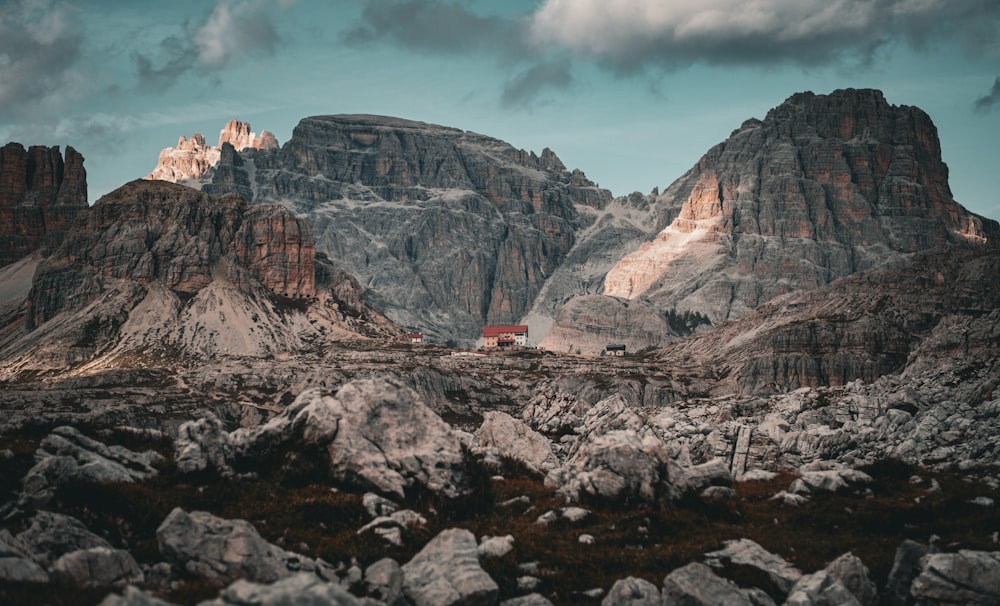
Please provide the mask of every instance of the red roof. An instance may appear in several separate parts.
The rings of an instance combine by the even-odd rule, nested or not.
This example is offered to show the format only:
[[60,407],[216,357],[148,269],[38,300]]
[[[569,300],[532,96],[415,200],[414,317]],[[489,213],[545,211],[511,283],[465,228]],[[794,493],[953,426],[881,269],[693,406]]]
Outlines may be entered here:
[[411,333],[411,338],[413,338],[422,339],[423,337],[422,333],[413,333],[412,335]]
[[499,337],[501,333],[520,333],[527,334],[528,330],[528,325],[502,325],[498,326],[487,326],[483,328],[482,337]]

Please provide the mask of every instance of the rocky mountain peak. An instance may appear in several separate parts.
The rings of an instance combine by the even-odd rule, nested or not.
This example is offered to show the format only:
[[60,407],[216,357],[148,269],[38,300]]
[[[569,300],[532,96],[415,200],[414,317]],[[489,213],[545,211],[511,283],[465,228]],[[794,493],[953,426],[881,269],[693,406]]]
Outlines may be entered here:
[[0,149],[0,266],[7,265],[41,248],[54,248],[60,244],[66,231],[80,211],[87,208],[87,185],[83,157],[74,148],[67,146],[64,156],[59,147],[31,146],[27,150],[19,143],[12,142]]
[[219,164],[222,147],[227,143],[237,151],[247,149],[275,149],[279,147],[278,141],[272,133],[265,130],[259,136],[253,132],[249,123],[233,119],[220,131],[219,142],[217,146],[208,145],[202,133],[196,133],[189,139],[181,135],[176,147],[163,149],[159,155],[157,165],[151,173],[144,178],[151,180],[162,180],[176,183],[193,184],[202,180],[211,169]]
[[[738,317],[780,294],[822,286],[842,276],[886,265],[903,264],[911,253],[967,242],[994,245],[1000,240],[1000,225],[967,211],[952,198],[935,125],[925,112],[913,107],[889,105],[881,91],[845,89],[826,95],[800,92],[769,112],[764,120],[748,120],[725,141],[708,151],[697,164],[659,196],[660,203],[680,211],[655,237],[624,258],[605,275],[603,294],[630,302],[629,318],[649,318],[656,331],[647,323],[643,333],[661,335],[632,342],[644,347],[671,336],[662,313],[704,314],[713,324]],[[614,337],[616,329],[600,318],[623,317],[620,303],[602,302],[600,297],[578,302],[589,310],[568,305],[563,322],[579,325],[580,317],[595,318],[601,327],[593,332]],[[628,326],[618,326],[619,341],[630,341]],[[578,331],[558,337],[558,342],[579,341]],[[597,311],[595,305],[616,308]]]

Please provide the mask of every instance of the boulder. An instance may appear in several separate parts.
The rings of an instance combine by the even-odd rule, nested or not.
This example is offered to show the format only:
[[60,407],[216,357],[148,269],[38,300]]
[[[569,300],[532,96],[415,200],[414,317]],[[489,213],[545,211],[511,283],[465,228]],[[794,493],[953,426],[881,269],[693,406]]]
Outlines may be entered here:
[[121,595],[114,593],[108,595],[100,602],[98,606],[172,606],[172,604],[154,597],[138,588],[129,584]]
[[7,531],[1,531],[0,536],[0,582],[14,582],[47,583],[50,579],[44,569],[13,545],[13,539]]
[[920,561],[921,572],[911,585],[911,593],[917,605],[944,604],[986,605],[1000,603],[1000,552],[990,552],[961,550],[956,553],[942,553],[925,555]]
[[885,603],[892,606],[904,606],[909,603],[911,599],[910,588],[913,581],[921,572],[921,562],[922,558],[932,552],[932,548],[908,539],[897,549],[893,565],[888,576],[883,597]]
[[163,461],[162,456],[153,451],[137,453],[120,446],[109,446],[85,436],[72,426],[62,426],[54,429],[41,443],[36,456],[36,463],[27,473],[22,482],[21,505],[40,506],[45,504],[54,494],[57,487],[72,481],[79,481],[97,483],[132,482],[145,480],[156,475],[157,471],[153,466]]
[[683,604],[687,606],[714,606],[722,604],[729,606],[754,606],[747,594],[730,581],[719,577],[707,566],[696,561],[669,573],[664,580],[662,594],[663,604]]
[[540,594],[536,593],[531,593],[526,595],[513,598],[500,602],[499,606],[552,606],[552,602]]
[[615,500],[653,502],[663,491],[663,485],[667,478],[666,465],[668,458],[666,448],[660,440],[651,436],[641,440],[633,430],[613,430],[586,444],[561,467],[550,472],[545,479],[546,485],[555,487],[560,494],[573,500],[579,499],[582,494]]
[[858,557],[848,552],[829,563],[825,569],[830,575],[838,580],[846,587],[862,606],[875,606],[878,602],[877,588],[870,578],[868,569]]
[[469,604],[495,604],[500,589],[490,576],[480,567],[475,536],[466,529],[448,529],[439,534],[408,562],[402,566],[404,577],[403,589],[408,600],[415,606],[459,606]]
[[389,606],[402,606],[406,604],[403,594],[403,572],[400,566],[394,559],[384,558],[370,565],[364,572],[364,582],[367,595]]
[[286,551],[264,540],[250,523],[243,520],[227,520],[205,512],[196,511],[189,513],[176,507],[160,525],[156,533],[160,551],[166,561],[178,568],[198,577],[214,581],[225,581],[242,578],[257,582],[272,582],[285,577],[299,570],[315,570],[318,563]]
[[601,606],[660,606],[660,591],[655,585],[644,579],[633,577],[617,580],[602,601]]
[[361,606],[362,602],[337,584],[325,581],[311,573],[298,573],[269,584],[263,584],[241,579],[234,582],[221,592],[218,598],[212,601],[202,602],[199,606]]
[[785,606],[860,606],[860,602],[856,598],[839,580],[825,570],[803,576],[793,587],[785,602]]
[[724,570],[731,566],[749,567],[766,576],[767,582],[760,585],[762,589],[769,590],[773,597],[777,599],[784,599],[798,580],[802,577],[802,572],[782,558],[766,550],[760,545],[752,540],[744,538],[737,540],[725,542],[723,549],[705,554],[706,564],[717,570]]
[[127,551],[105,547],[94,547],[68,553],[58,558],[50,567],[51,580],[77,587],[102,587],[123,586],[144,581],[144,576],[136,561]]
[[77,519],[66,515],[44,511],[38,511],[27,529],[17,535],[16,540],[24,549],[25,553],[42,566],[48,568],[59,557],[70,552],[98,547],[110,548],[111,546],[105,539],[91,532]]
[[514,550],[514,538],[511,534],[506,536],[484,537],[483,538],[478,548],[478,555],[480,559],[487,558],[502,558]]
[[789,492],[796,494],[812,494],[820,492],[834,492],[858,484],[868,484],[872,482],[872,477],[863,472],[852,469],[840,468],[827,470],[811,471],[806,471],[789,486]]
[[272,449],[325,450],[329,459],[330,474],[337,480],[373,489],[403,499],[407,488],[420,486],[448,497],[456,497],[468,491],[464,452],[451,427],[429,408],[413,390],[390,378],[352,380],[332,396],[318,389],[306,390],[278,416],[248,436],[238,447],[242,457],[256,459]]
[[201,419],[186,422],[180,425],[175,443],[175,462],[179,472],[189,473],[213,470],[226,477],[234,474],[230,464],[233,449],[231,436],[225,431],[223,424],[215,415],[209,413]]
[[552,445],[550,440],[530,427],[525,423],[502,412],[489,411],[484,413],[482,424],[475,434],[474,451],[493,451],[500,457],[505,457],[521,463],[530,471],[540,474],[546,473],[558,465],[558,460],[552,450]]

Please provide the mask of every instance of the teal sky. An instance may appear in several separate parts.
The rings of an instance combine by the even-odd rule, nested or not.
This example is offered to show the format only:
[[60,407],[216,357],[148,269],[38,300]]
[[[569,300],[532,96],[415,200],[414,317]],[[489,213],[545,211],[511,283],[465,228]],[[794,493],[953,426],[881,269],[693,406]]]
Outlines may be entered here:
[[244,0],[151,2],[127,0],[0,0],[0,142],[73,146],[85,156],[91,200],[151,171],[161,148],[175,145],[179,136],[202,132],[212,144],[225,122],[234,117],[273,132],[283,144],[301,118],[317,114],[374,113],[448,125],[492,136],[537,153],[546,147],[617,195],[666,187],[749,117],[759,117],[797,91],[824,93],[845,87],[882,89],[891,104],[920,106],[937,125],[955,199],[975,212],[1000,220],[1000,199],[993,181],[1000,157],[995,142],[1000,132],[1000,2],[993,0],[567,0],[485,2],[453,0]]

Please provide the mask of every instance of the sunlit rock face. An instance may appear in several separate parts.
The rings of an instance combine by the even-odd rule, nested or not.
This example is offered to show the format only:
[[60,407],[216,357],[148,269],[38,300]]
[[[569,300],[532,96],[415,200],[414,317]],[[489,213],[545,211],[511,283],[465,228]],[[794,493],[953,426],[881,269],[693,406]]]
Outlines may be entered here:
[[[779,295],[823,285],[845,275],[886,265],[903,264],[911,253],[964,242],[996,242],[1000,235],[997,224],[967,211],[954,200],[948,185],[948,170],[942,160],[936,129],[927,114],[914,107],[890,105],[877,90],[839,90],[825,96],[799,92],[768,113],[764,120],[749,119],[726,140],[712,149],[664,192],[667,206],[680,204],[679,214],[649,241],[620,260],[605,276],[603,295],[629,300],[630,315],[661,316],[667,312],[701,314],[715,324],[740,316]],[[569,342],[586,342],[588,333],[597,332],[637,348],[667,343],[675,335],[632,330],[632,325],[608,325],[600,319],[621,317],[604,313],[610,304],[593,297],[575,299],[565,306],[546,344],[558,349]],[[595,326],[582,326],[580,317],[593,317]]]
[[83,156],[67,145],[64,157],[58,147],[32,146],[26,151],[20,143],[10,143],[0,149],[0,266],[10,264],[42,248],[54,248],[60,244],[66,232],[79,212],[87,207],[87,187]]
[[228,143],[237,151],[245,149],[274,149],[280,146],[274,134],[264,130],[259,136],[252,131],[249,123],[232,119],[220,132],[218,145],[214,146],[209,145],[202,133],[196,133],[189,139],[181,135],[176,147],[166,148],[161,151],[156,168],[144,178],[152,180],[163,180],[176,183],[200,180],[211,169],[219,163],[223,146]]
[[489,137],[453,128],[382,116],[338,115],[304,118],[282,149],[248,150],[221,161],[205,190],[217,194],[238,190],[248,181],[254,202],[281,202],[310,223],[320,251],[326,252],[369,289],[375,304],[395,321],[427,335],[432,340],[473,345],[485,324],[517,322],[530,310],[547,279],[557,270],[600,210],[611,201],[610,193],[597,187],[580,172],[567,170],[555,153],[545,148],[539,156]]

